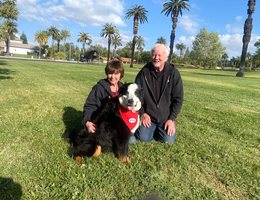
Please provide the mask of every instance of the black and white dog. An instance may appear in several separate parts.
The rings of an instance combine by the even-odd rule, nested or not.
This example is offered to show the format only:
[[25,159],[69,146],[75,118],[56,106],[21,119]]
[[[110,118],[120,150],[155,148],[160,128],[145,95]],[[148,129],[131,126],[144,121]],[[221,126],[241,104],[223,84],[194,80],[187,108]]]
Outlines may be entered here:
[[127,83],[122,86],[119,90],[119,95],[111,100],[111,102],[107,103],[104,108],[100,111],[93,121],[96,126],[96,130],[95,133],[89,133],[86,129],[82,129],[71,142],[72,144],[70,151],[70,155],[81,165],[83,165],[82,161],[82,157],[86,156],[89,157],[95,157],[99,156],[103,152],[113,151],[120,161],[124,163],[130,161],[128,154],[128,143],[130,138],[134,133],[139,126],[140,120],[138,112],[141,107],[141,90],[137,84],[133,83]]

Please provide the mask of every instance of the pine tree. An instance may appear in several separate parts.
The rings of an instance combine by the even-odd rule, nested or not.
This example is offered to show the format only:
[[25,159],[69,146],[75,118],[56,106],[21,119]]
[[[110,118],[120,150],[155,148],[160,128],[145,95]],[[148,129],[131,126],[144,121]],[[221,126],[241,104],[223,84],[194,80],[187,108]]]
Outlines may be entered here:
[[28,44],[27,37],[25,33],[23,32],[20,37],[20,38],[23,42],[23,44]]

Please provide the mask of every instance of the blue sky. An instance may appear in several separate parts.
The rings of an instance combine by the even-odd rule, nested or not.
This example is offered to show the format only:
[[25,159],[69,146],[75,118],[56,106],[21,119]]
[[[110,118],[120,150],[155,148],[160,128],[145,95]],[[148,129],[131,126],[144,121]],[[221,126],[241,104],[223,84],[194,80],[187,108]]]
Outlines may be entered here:
[[[69,30],[72,36],[71,41],[67,40],[67,42],[72,42],[81,48],[82,44],[76,42],[79,32],[86,31],[91,35],[93,41],[91,45],[100,44],[107,48],[107,38],[101,38],[100,33],[103,25],[112,22],[118,29],[123,40],[121,48],[128,42],[132,40],[133,34],[133,18],[127,20],[125,17],[126,10],[131,8],[134,5],[142,5],[148,12],[148,23],[140,24],[138,34],[145,38],[145,50],[150,50],[159,37],[164,37],[169,45],[172,26],[172,22],[170,17],[161,12],[164,0],[53,0],[49,1],[43,0],[17,0],[17,6],[20,13],[18,23],[19,36],[23,32],[26,34],[29,44],[38,44],[33,41],[35,33],[40,30],[46,30],[52,26],[56,26],[60,30],[65,29]],[[184,43],[191,51],[192,47],[192,41],[204,26],[208,32],[217,32],[222,43],[226,48],[229,58],[241,55],[242,47],[243,28],[247,15],[247,4],[248,0],[191,0],[187,3],[191,6],[190,11],[183,10],[183,16],[179,18],[177,25],[175,42],[174,45],[178,43]],[[253,27],[251,39],[247,52],[255,53],[256,49],[253,44],[260,38],[260,26],[257,26],[260,15],[260,8],[256,1],[255,11],[253,15]],[[174,52],[178,54],[180,53],[174,47]],[[51,37],[48,44],[51,45]]]

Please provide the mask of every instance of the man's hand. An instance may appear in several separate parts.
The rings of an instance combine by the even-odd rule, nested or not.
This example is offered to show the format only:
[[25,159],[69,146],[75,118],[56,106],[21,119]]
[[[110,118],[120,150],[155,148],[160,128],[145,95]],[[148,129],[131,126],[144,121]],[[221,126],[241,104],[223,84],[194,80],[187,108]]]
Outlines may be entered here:
[[149,127],[151,126],[151,119],[149,115],[145,113],[141,116],[141,122],[140,122],[143,126],[148,128]]
[[164,127],[164,130],[167,130],[167,135],[172,136],[175,134],[175,122],[171,120],[167,120]]
[[89,133],[95,133],[96,130],[95,125],[95,124],[89,121],[87,121],[86,124],[87,129]]

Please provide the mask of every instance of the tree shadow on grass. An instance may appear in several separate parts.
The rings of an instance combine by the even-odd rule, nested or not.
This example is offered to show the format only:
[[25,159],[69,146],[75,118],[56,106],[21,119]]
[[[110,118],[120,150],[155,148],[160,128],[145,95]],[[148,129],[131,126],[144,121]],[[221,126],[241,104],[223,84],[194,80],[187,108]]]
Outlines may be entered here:
[[7,79],[12,79],[12,77],[8,76],[11,74],[15,72],[16,71],[12,71],[8,69],[0,68],[0,80]]
[[15,183],[12,178],[6,178],[0,177],[0,199],[16,200],[20,200],[22,195],[22,188],[20,184],[19,183]]
[[63,119],[64,124],[66,128],[65,131],[62,136],[66,141],[70,142],[70,140],[72,140],[77,132],[81,129],[81,122],[83,115],[82,111],[79,111],[72,107],[64,107],[63,110],[64,110]]

